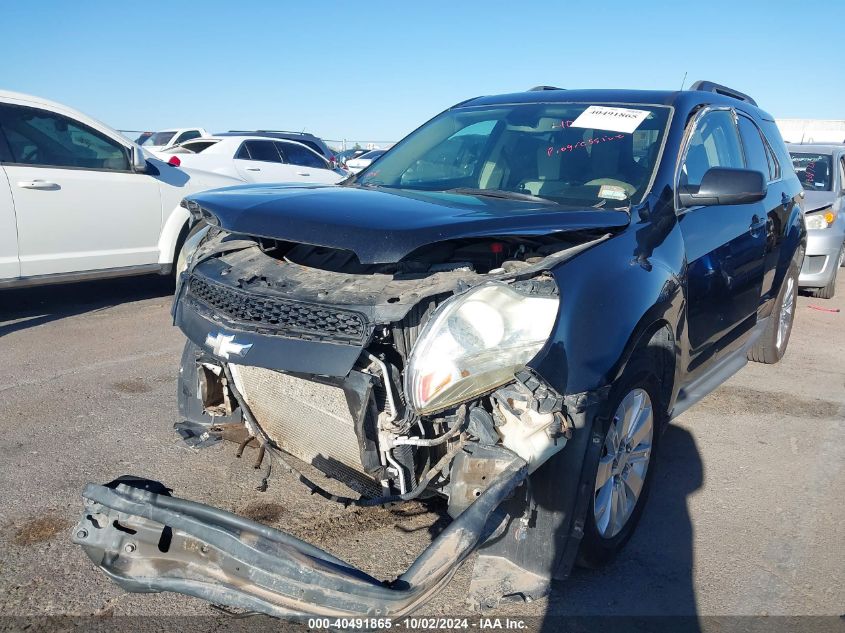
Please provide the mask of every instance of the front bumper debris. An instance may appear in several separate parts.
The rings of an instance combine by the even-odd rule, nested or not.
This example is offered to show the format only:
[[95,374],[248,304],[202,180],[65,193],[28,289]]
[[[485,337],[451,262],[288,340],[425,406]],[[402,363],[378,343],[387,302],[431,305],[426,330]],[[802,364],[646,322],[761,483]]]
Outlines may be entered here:
[[412,612],[448,582],[460,563],[493,533],[505,516],[496,510],[527,477],[527,462],[507,450],[501,450],[511,460],[487,489],[424,550],[407,571],[391,582],[382,582],[326,552],[288,534],[216,508],[169,496],[161,484],[139,480],[125,483],[120,480],[108,486],[88,484],[83,493],[86,505],[72,538],[103,571],[125,590],[132,592],[176,592],[198,597],[216,604],[288,618],[299,616],[400,616]]

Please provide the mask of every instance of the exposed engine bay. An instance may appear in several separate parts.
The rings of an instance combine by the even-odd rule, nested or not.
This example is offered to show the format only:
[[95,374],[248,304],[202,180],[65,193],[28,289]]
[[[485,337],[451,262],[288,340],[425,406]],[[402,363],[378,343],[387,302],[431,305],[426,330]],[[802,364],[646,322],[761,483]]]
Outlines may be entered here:
[[[187,423],[214,428],[217,421],[241,416],[251,438],[280,457],[293,456],[341,482],[362,498],[343,500],[368,505],[439,494],[449,498],[449,514],[457,517],[485,488],[494,471],[469,481],[466,473],[450,476],[454,458],[467,443],[503,446],[525,460],[532,471],[564,446],[573,429],[561,396],[524,365],[548,337],[557,312],[558,292],[552,277],[542,271],[543,264],[579,249],[573,235],[557,237],[457,240],[423,247],[395,264],[360,264],[352,252],[264,239],[245,239],[211,228],[191,262],[176,305],[175,318],[193,342],[193,371],[183,365],[183,376],[195,374],[196,396],[202,406]],[[541,322],[536,345],[509,366],[485,372],[482,358],[479,380],[471,380],[469,364],[449,371],[412,358],[413,348],[442,305],[455,294],[483,295],[494,290],[510,301],[527,301],[528,313],[515,315],[515,320]],[[483,301],[469,302],[468,315],[446,315],[443,335],[478,349],[482,357],[507,337],[501,329],[520,325],[489,324],[490,315]],[[303,346],[297,359],[259,357],[257,348],[275,337],[293,338],[304,344],[324,342],[345,350],[344,361],[323,362]],[[221,333],[191,326],[188,311],[222,327]],[[453,396],[424,399],[439,387],[448,391],[454,381]],[[242,332],[262,338],[254,341],[228,332]],[[200,435],[182,427],[184,436]]]

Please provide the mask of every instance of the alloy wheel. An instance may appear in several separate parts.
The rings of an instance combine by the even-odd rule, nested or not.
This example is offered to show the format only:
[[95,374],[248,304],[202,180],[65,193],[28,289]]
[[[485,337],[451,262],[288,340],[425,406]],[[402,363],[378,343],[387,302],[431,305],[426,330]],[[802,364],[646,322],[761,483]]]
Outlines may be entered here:
[[786,286],[779,317],[779,319],[776,342],[776,346],[779,350],[782,348],[792,321],[795,299],[794,284],[794,280],[793,276],[789,276],[786,281]]
[[605,441],[598,467],[594,491],[594,514],[595,524],[601,536],[609,539],[619,534],[633,513],[643,489],[650,460],[654,430],[654,416],[651,399],[645,390],[638,388],[629,392],[620,403],[611,422]]

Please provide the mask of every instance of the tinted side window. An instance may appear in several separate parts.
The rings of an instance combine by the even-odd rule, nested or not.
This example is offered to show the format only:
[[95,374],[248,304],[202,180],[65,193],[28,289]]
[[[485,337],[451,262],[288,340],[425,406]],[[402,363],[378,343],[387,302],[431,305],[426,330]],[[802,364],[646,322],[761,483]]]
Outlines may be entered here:
[[[242,147],[246,149],[251,160],[280,163],[282,160],[277,150],[274,142],[270,141],[246,141]],[[238,158],[242,158],[239,152]]]
[[738,120],[740,132],[743,144],[746,164],[747,168],[759,171],[770,181],[774,179],[771,173],[769,158],[759,130],[756,125],[749,119],[741,115]]
[[174,144],[178,144],[192,139],[199,138],[201,135],[199,131],[195,130],[190,130],[192,131],[187,131],[179,135]]
[[32,165],[127,171],[130,167],[127,147],[71,119],[52,112],[31,108],[12,106],[0,106],[0,123],[9,147],[11,162]]
[[684,164],[682,168],[680,182],[681,186],[699,186],[706,171],[713,167],[723,167],[740,168],[744,167],[743,155],[732,112],[720,109],[705,115],[698,123],[690,141]]
[[315,168],[328,168],[323,160],[307,149],[291,143],[287,143],[279,142],[278,147],[279,151],[283,154],[286,162],[291,164]]
[[216,141],[197,141],[184,144],[183,143],[183,147],[195,153],[199,153],[207,149],[216,143]]

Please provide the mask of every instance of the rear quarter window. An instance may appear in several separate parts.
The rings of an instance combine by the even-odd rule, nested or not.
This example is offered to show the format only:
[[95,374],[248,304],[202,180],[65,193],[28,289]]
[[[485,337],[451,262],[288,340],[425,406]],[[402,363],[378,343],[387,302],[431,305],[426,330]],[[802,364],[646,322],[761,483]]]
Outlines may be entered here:
[[761,120],[761,129],[766,140],[774,153],[780,168],[781,177],[794,179],[800,190],[800,185],[792,165],[792,160],[779,130],[774,122],[766,119]]

